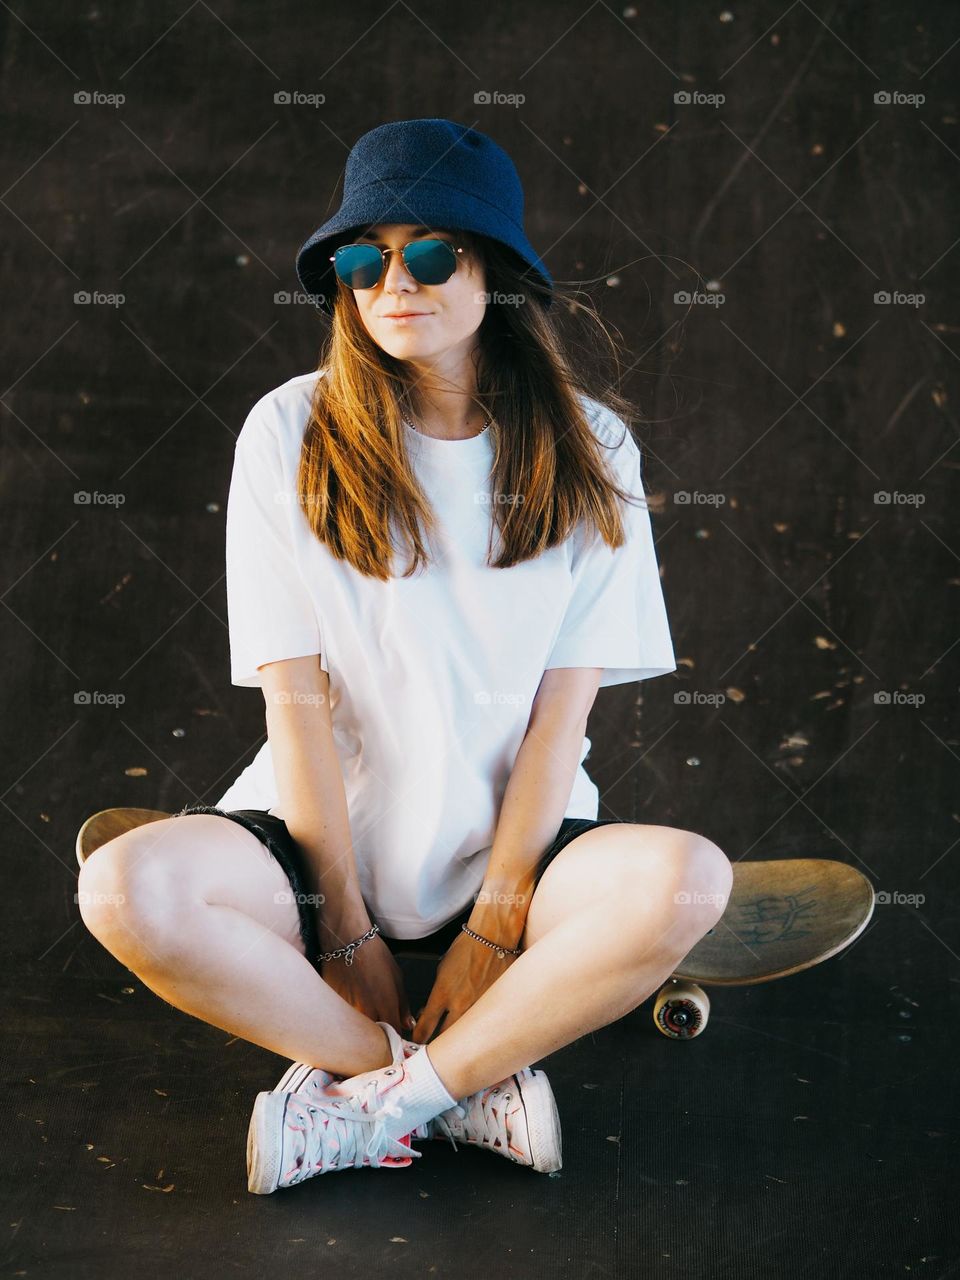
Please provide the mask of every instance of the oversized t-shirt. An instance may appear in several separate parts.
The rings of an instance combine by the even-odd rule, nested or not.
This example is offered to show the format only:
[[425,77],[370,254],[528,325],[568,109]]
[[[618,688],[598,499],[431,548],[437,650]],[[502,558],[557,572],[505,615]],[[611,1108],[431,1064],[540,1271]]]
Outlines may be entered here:
[[[543,673],[548,667],[602,667],[601,687],[646,679],[676,670],[648,510],[635,502],[620,504],[627,542],[614,550],[581,523],[562,544],[505,570],[485,564],[491,519],[492,431],[462,440],[441,440],[406,427],[409,459],[438,519],[437,535],[425,538],[431,564],[404,578],[410,552],[397,552],[394,577],[385,582],[362,575],[316,539],[296,498],[297,468],[318,371],[293,377],[254,404],[238,437],[226,518],[226,576],[232,684],[260,688],[258,665],[316,653],[329,676],[330,708],[361,892],[372,917],[390,937],[417,939],[437,929],[465,908],[482,885],[505,790]],[[591,398],[583,403],[622,488],[642,499],[641,458],[636,443],[620,418]],[[216,804],[227,809],[252,808],[282,815],[268,740]],[[592,745],[586,736],[564,817],[597,818],[599,793],[581,763]]]

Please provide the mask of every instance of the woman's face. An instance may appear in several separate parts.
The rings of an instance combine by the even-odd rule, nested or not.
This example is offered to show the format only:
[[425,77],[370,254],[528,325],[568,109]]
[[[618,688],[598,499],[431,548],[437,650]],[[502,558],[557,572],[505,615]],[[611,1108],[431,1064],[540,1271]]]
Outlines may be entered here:
[[[465,244],[465,252],[456,254],[457,265],[453,274],[446,282],[436,285],[420,284],[408,271],[399,252],[387,254],[383,275],[373,288],[353,291],[360,317],[371,338],[386,352],[397,359],[430,362],[465,356],[473,348],[475,335],[486,311],[485,278],[481,264],[474,262]],[[457,234],[416,225],[391,223],[371,226],[353,239],[357,243],[375,243],[382,249],[393,248],[400,249],[411,240],[434,238],[444,239],[455,246],[462,243]],[[400,313],[418,313],[402,319]]]

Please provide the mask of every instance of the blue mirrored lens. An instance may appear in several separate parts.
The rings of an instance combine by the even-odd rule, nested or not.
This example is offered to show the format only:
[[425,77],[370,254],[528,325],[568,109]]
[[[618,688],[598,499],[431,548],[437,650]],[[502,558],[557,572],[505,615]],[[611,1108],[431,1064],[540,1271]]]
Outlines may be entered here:
[[430,239],[411,243],[404,248],[403,259],[410,272],[421,284],[437,284],[445,282],[453,274],[456,264],[456,255],[452,245],[445,241]]
[[345,284],[354,289],[372,288],[379,280],[382,269],[382,257],[379,249],[373,245],[347,245],[336,249],[334,257],[334,267],[337,275]]

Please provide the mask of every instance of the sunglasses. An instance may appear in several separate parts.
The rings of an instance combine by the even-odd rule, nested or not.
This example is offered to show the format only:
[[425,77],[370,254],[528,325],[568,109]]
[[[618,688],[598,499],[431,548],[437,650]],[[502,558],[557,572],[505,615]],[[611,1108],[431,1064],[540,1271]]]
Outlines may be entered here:
[[456,255],[465,251],[442,239],[422,239],[409,242],[400,249],[382,249],[373,244],[350,244],[339,247],[331,257],[337,277],[353,290],[374,288],[383,276],[387,253],[400,252],[405,266],[414,279],[423,284],[434,285],[446,282],[454,273],[457,263]]

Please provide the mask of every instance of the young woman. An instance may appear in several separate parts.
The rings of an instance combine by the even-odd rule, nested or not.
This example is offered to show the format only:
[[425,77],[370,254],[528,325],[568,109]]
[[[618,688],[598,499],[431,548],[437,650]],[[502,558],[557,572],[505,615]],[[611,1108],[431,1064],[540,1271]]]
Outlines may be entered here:
[[[510,157],[486,135],[442,119],[387,123],[363,136],[349,154],[341,209],[306,242],[296,259],[300,280],[333,320],[319,370],[289,380],[255,403],[238,438],[227,512],[227,591],[232,683],[263,689],[268,741],[215,806],[196,805],[107,843],[82,866],[86,926],[151,989],[179,1009],[294,1060],[277,1089],[259,1094],[248,1131],[248,1187],[261,1194],[337,1168],[412,1164],[414,1137],[457,1136],[545,1172],[560,1167],[560,1124],[546,1075],[528,1065],[634,1009],[721,916],[732,877],[728,859],[709,839],[689,831],[598,817],[598,791],[584,770],[586,721],[598,688],[675,671],[637,446],[623,419],[629,407],[617,397],[592,398],[568,365],[551,309],[555,285],[523,233],[523,191]],[[443,953],[428,1002],[414,1025],[395,954],[411,944]]]

